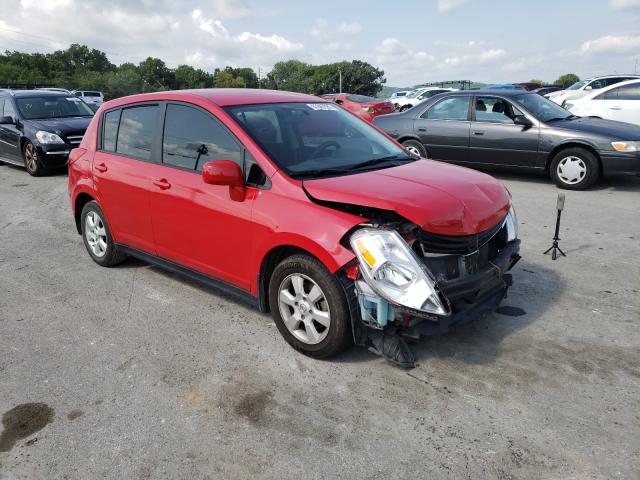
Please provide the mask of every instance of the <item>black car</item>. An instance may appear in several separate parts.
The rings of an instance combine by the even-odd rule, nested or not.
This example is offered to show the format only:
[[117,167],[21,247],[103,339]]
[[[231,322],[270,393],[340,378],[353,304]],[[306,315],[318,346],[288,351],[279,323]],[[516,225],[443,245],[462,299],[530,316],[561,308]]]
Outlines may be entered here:
[[376,117],[373,123],[405,146],[409,151],[425,157],[472,166],[509,166],[546,172],[559,187],[578,190],[588,188],[603,174],[640,174],[640,127],[625,123],[589,117],[578,117],[536,93],[515,91],[461,91],[438,95],[406,112]]
[[74,96],[62,93],[38,90],[0,90],[0,161],[25,167],[30,175],[39,176],[49,169],[66,165],[70,150],[78,146],[95,112],[82,100]]
[[531,92],[543,96],[547,95],[547,94],[562,90],[566,89],[565,88],[561,86],[542,86],[542,87],[531,90]]

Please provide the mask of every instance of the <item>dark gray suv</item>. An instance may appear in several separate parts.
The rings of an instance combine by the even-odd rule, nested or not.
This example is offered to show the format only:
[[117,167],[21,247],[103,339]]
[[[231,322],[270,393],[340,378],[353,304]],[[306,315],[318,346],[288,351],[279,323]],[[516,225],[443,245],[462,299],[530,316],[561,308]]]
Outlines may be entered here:
[[534,93],[519,91],[460,91],[438,95],[405,112],[376,117],[373,123],[401,143],[410,151],[421,156],[471,166],[504,166],[545,171],[560,188],[579,190],[589,188],[601,175],[624,174],[640,174],[640,127],[634,125],[591,117],[578,117],[554,103]]

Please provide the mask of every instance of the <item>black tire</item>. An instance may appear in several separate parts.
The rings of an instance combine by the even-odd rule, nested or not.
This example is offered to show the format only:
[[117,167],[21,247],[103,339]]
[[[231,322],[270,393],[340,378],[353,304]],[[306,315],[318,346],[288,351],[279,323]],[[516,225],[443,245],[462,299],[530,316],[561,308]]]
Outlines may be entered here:
[[400,108],[400,112],[403,112],[410,109],[411,108],[413,107],[410,105],[405,105]]
[[420,141],[409,139],[402,142],[402,145],[408,150],[414,153],[418,153],[422,158],[427,158],[427,154],[426,150],[424,146]]
[[30,175],[36,177],[44,175],[46,173],[46,169],[43,165],[40,158],[36,148],[31,141],[26,141],[23,145],[22,152],[24,164],[25,168]]
[[[352,337],[350,313],[344,291],[337,278],[329,272],[323,264],[311,256],[303,254],[298,254],[284,259],[274,270],[269,283],[269,298],[271,311],[277,328],[288,343],[296,350],[308,356],[318,358],[325,358],[338,354],[352,344]],[[311,280],[307,286],[312,286],[314,282],[320,289],[326,303],[330,317],[330,323],[323,339],[318,343],[312,344],[302,341],[289,330],[281,314],[280,289],[292,276],[302,275]],[[295,308],[282,305],[283,308],[290,308],[291,313]],[[304,325],[303,321],[299,321],[299,325]]]
[[[549,172],[552,180],[559,188],[571,190],[583,190],[588,188],[596,182],[600,175],[600,164],[594,154],[583,148],[576,147],[562,150],[555,155],[551,162]],[[575,164],[578,172],[574,175],[575,170],[569,168],[570,164]]]
[[[83,241],[88,252],[92,259],[98,264],[105,267],[110,267],[119,264],[126,258],[125,254],[116,250],[110,231],[103,212],[95,201],[90,201],[83,207],[80,220]],[[87,218],[90,214],[94,220],[98,215],[100,222],[95,223],[104,229],[104,242],[106,245],[102,254],[97,254],[92,247],[88,238],[87,229],[88,227]]]

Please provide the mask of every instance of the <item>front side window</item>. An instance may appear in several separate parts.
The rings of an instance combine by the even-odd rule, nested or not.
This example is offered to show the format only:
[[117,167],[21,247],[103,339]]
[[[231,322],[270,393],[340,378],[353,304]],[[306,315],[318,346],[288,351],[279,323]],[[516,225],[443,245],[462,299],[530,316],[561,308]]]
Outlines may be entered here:
[[37,97],[21,97],[16,99],[17,106],[23,118],[27,120],[73,117],[91,117],[94,113],[92,109],[84,102],[80,99],[74,96],[47,96]]
[[157,123],[159,111],[159,106],[155,105],[145,105],[123,109],[117,136],[116,149],[117,153],[143,160],[151,160],[151,156],[152,142]]
[[459,120],[463,121],[468,119],[469,105],[470,96],[455,96],[444,99],[433,106],[423,115],[423,118],[438,120]]
[[617,100],[640,100],[640,82],[635,84],[627,85],[616,88],[617,92]]
[[343,173],[364,169],[382,168],[392,162],[413,161],[406,151],[365,122],[346,112],[341,108],[327,102],[316,102],[312,103],[283,103],[233,106],[224,109],[240,126],[283,171],[293,177],[317,178],[323,176],[339,175]]
[[9,116],[13,118],[15,121],[16,117],[16,113],[14,109],[10,99],[5,97],[6,98],[0,98],[0,116]]
[[566,89],[569,90],[577,90],[583,87],[587,84],[587,81],[578,81]]
[[479,122],[501,123],[512,124],[514,117],[523,113],[504,99],[496,97],[476,97],[475,119]]
[[163,139],[163,163],[169,165],[192,170],[201,170],[204,163],[211,160],[233,160],[242,166],[242,150],[239,144],[220,122],[209,115],[195,108],[181,105],[168,104],[166,112]]

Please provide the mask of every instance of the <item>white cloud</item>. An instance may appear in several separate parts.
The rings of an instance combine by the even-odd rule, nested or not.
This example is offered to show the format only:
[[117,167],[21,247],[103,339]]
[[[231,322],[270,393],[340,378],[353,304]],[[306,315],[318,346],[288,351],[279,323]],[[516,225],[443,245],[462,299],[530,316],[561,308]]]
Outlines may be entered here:
[[580,46],[580,54],[615,53],[622,53],[640,50],[640,35],[622,35],[618,36],[614,35],[609,35],[586,41]]
[[640,0],[608,0],[609,7],[615,10],[618,10],[630,8],[640,8]]
[[344,22],[338,25],[337,30],[342,33],[348,35],[356,35],[362,32],[363,26],[357,22],[347,23],[349,22]]
[[467,0],[438,0],[437,7],[438,12],[444,13],[452,11],[457,9],[469,1]]
[[460,55],[456,55],[444,58],[445,65],[457,66],[462,64],[467,65],[476,65],[489,63],[506,58],[506,51],[500,48],[498,49],[491,49],[483,51],[465,53]]

